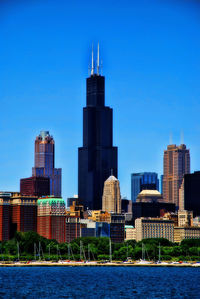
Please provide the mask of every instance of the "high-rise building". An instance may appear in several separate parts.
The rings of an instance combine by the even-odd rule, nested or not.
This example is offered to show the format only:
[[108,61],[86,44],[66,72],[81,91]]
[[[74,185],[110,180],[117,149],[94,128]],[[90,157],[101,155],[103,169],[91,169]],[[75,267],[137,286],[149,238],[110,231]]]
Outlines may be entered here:
[[20,191],[21,195],[38,196],[38,197],[50,195],[50,179],[47,177],[28,177],[30,178],[26,178],[20,179]]
[[136,202],[137,197],[139,193],[143,190],[158,190],[159,192],[159,183],[158,174],[154,172],[143,172],[139,173],[132,173],[131,176],[131,198],[132,202]]
[[97,69],[95,72],[93,60],[93,50],[92,53],[92,63],[91,74],[86,83],[87,93],[87,103],[85,108],[83,108],[83,147],[78,148],[78,196],[85,208],[93,209],[97,210],[102,208],[102,199],[104,183],[109,176],[112,168],[113,170],[113,174],[116,178],[118,173],[117,164],[117,147],[113,147],[113,110],[109,107],[105,106],[105,77],[99,74],[99,52],[98,50]]
[[36,137],[35,144],[35,164],[32,170],[32,176],[37,177],[48,177],[50,180],[50,194],[48,195],[53,195],[56,197],[61,197],[61,169],[59,168],[54,168],[55,150],[55,143],[53,137],[51,136],[50,135],[48,131],[41,131],[39,136]]
[[184,174],[186,174],[190,173],[190,153],[189,149],[187,149],[185,144],[181,144],[180,146],[172,145],[168,145],[167,150],[164,151],[164,162],[163,185],[163,197],[165,202],[169,202],[174,203],[178,208],[179,204],[179,189],[181,186]]
[[4,192],[0,192],[0,241],[6,241],[10,239],[10,220],[11,210],[10,203],[11,193]]
[[104,188],[102,200],[102,210],[107,212],[110,213],[116,213],[120,214],[121,212],[121,199],[119,182],[116,177],[115,178],[112,174],[105,182],[104,184]]
[[179,191],[180,209],[183,210],[193,211],[194,217],[199,216],[200,216],[200,171],[197,171],[191,174],[185,174],[184,177],[183,182]]
[[61,243],[66,241],[66,220],[65,203],[63,199],[61,198],[56,198],[49,196],[50,197],[42,198],[38,199],[37,204],[38,207],[37,212],[37,232],[42,236],[48,239],[54,239]]

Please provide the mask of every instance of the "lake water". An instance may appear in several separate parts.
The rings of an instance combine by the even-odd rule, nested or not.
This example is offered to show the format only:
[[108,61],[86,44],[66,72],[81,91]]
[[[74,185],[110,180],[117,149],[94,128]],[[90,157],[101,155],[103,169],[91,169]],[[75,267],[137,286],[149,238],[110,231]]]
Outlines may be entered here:
[[0,268],[0,298],[200,298],[200,268],[174,267],[143,267],[138,267],[22,267]]

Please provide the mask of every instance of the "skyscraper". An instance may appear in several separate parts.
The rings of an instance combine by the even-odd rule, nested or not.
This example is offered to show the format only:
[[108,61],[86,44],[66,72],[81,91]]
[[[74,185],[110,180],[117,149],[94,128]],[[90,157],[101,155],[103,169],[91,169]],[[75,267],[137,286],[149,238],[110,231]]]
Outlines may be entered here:
[[105,182],[104,184],[104,188],[102,200],[102,210],[111,213],[121,213],[121,198],[119,182],[112,174]]
[[158,174],[154,172],[143,172],[139,173],[132,173],[131,176],[131,198],[132,202],[136,202],[137,197],[139,193],[143,190],[158,190],[159,192],[159,183]]
[[164,151],[164,162],[163,185],[163,197],[166,202],[176,203],[175,204],[178,208],[179,204],[179,189],[181,186],[184,174],[186,174],[190,173],[190,154],[189,149],[186,148],[186,145],[182,144],[180,146],[172,145],[168,145],[167,150]]
[[93,58],[93,49],[92,52],[92,63],[91,74],[89,78],[87,78],[86,85],[87,90],[86,105],[83,109],[83,147],[78,148],[78,195],[85,208],[93,209],[97,210],[102,208],[102,198],[104,182],[109,176],[112,168],[113,170],[113,174],[116,178],[118,174],[117,163],[117,147],[113,147],[113,110],[109,107],[105,106],[105,77],[99,74],[99,47],[98,45],[97,66],[96,73]]
[[36,137],[35,144],[35,165],[32,170],[32,176],[39,177],[46,177],[50,179],[50,194],[48,195],[53,195],[57,197],[61,197],[61,169],[59,168],[54,168],[55,143],[53,137],[51,136],[50,135],[48,131],[41,131],[39,136]]

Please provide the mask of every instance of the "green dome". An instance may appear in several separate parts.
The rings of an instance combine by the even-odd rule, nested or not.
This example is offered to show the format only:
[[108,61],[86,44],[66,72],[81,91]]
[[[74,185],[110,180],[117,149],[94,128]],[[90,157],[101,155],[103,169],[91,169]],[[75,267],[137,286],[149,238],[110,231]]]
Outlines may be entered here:
[[48,198],[42,198],[38,199],[37,204],[40,205],[40,204],[45,205],[48,203],[50,205],[57,204],[55,203],[65,204],[65,202],[62,198],[58,198],[50,197]]

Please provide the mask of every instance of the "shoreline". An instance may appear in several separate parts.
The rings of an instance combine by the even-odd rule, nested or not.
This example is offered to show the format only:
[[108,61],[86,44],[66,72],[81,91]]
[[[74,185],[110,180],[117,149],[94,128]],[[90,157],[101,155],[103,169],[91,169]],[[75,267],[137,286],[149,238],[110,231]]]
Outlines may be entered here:
[[18,262],[14,263],[8,262],[4,262],[6,263],[0,263],[0,267],[196,267],[200,267],[200,263],[191,262],[191,263],[163,263],[119,263],[115,262],[109,263],[111,262],[105,263],[89,262],[83,263],[85,262],[75,262],[77,263],[71,262],[32,262],[28,263],[24,262]]

